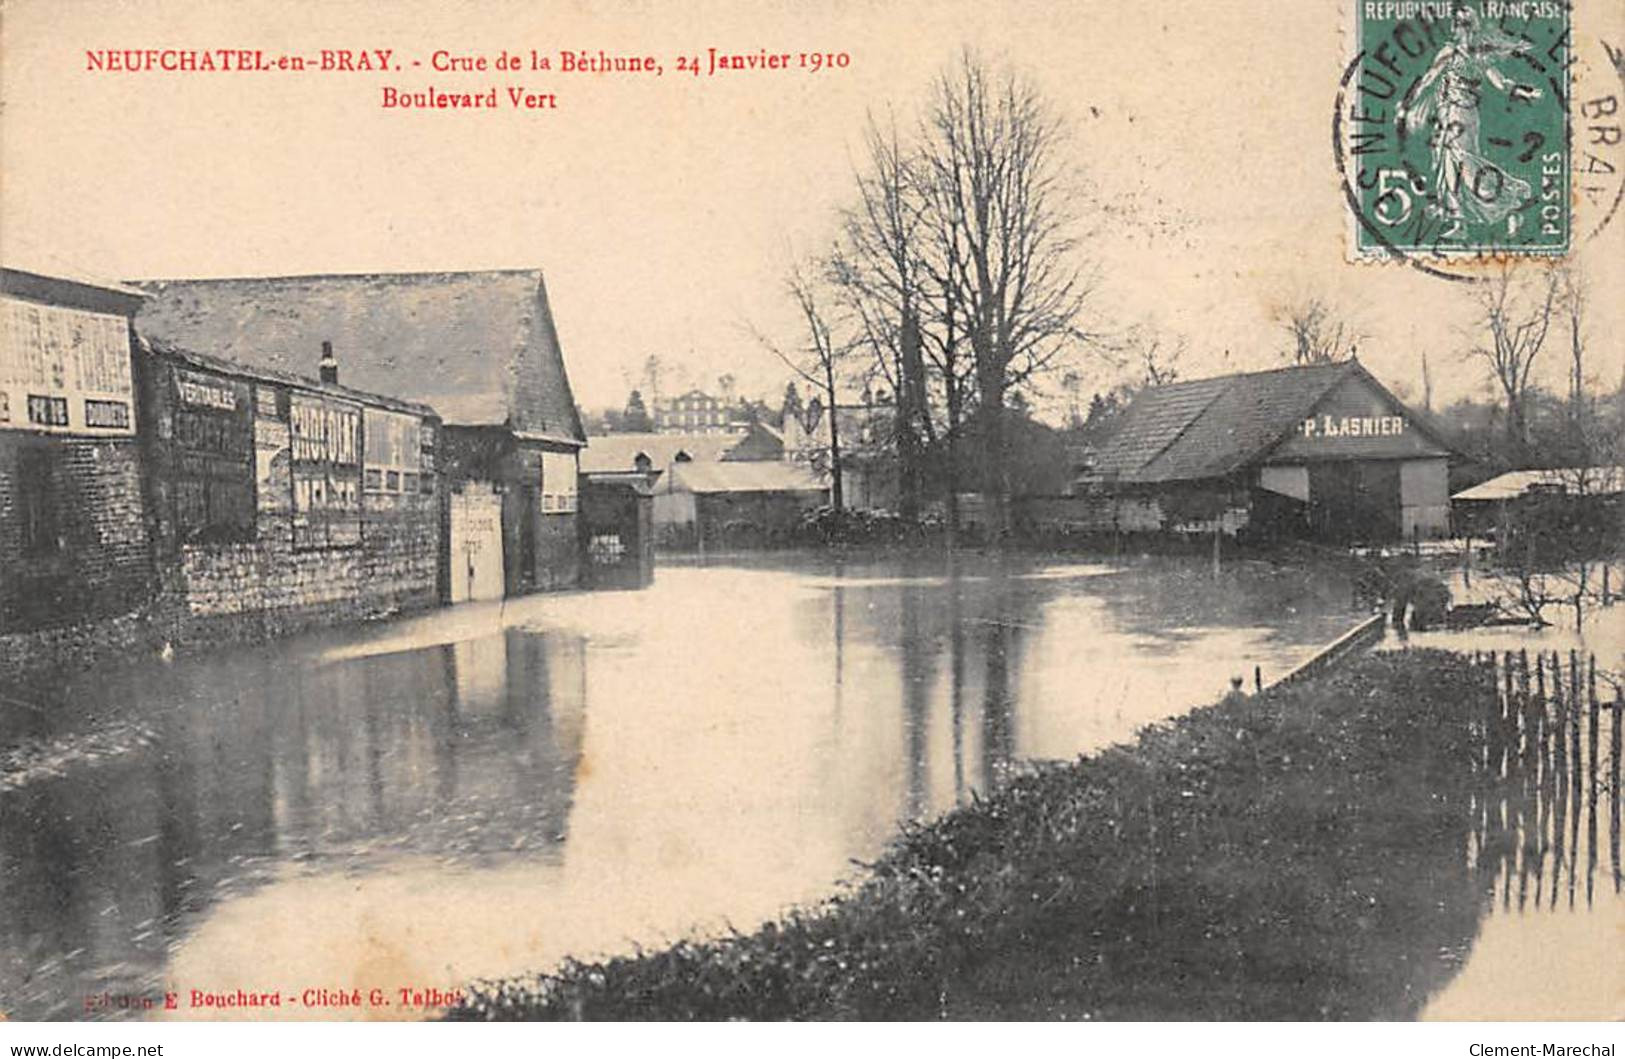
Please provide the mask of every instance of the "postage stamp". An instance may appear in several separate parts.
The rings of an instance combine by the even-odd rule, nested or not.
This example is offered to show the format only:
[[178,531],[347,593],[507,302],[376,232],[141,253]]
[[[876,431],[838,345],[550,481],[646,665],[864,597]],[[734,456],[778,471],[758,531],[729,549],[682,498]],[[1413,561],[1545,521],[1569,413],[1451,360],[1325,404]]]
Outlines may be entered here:
[[1345,72],[1334,129],[1351,217],[1350,256],[1363,259],[1421,254],[1445,258],[1467,255],[1560,255],[1570,249],[1572,230],[1570,110],[1571,14],[1567,0],[1353,0],[1353,58]]

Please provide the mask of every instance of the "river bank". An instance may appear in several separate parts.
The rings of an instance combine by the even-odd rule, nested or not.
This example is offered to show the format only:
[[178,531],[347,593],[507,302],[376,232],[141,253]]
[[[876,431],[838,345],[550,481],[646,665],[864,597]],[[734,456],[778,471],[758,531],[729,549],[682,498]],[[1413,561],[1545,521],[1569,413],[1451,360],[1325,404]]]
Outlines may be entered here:
[[1464,961],[1489,901],[1483,829],[1482,719],[1496,701],[1494,670],[1458,654],[1414,651],[1366,658],[1328,677],[1218,704],[1143,730],[1136,742],[1016,778],[996,794],[905,833],[837,897],[754,931],[595,963],[567,962],[557,973],[479,983],[453,1018],[732,1019],[1114,1018],[1119,1019],[1390,1019],[1414,1017]]

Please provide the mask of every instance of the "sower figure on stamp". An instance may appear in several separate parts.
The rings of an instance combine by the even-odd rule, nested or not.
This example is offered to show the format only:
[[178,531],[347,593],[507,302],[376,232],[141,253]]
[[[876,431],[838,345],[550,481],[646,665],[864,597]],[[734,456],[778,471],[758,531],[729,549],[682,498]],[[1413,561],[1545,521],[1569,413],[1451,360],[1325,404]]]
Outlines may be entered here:
[[1514,101],[1526,102],[1541,98],[1541,89],[1507,76],[1494,63],[1530,52],[1532,47],[1529,41],[1516,39],[1482,23],[1472,9],[1458,5],[1453,17],[1455,40],[1439,50],[1433,62],[1402,103],[1396,116],[1404,134],[1427,128],[1433,163],[1431,182],[1437,196],[1428,212],[1447,218],[1497,224],[1528,201],[1532,193],[1530,183],[1509,174],[1485,156],[1481,142],[1480,115],[1485,81]]

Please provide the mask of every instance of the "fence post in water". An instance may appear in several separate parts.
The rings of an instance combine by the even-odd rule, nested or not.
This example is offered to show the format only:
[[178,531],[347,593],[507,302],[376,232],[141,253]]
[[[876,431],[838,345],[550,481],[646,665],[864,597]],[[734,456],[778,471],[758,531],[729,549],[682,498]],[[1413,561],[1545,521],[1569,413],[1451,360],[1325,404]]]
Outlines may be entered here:
[[1261,666],[1255,664],[1255,670],[1254,674],[1255,682],[1255,693],[1262,693],[1262,685]]
[[1622,711],[1625,706],[1625,693],[1617,689],[1611,708],[1612,715],[1610,785],[1612,796],[1610,810],[1610,839],[1615,893],[1621,892],[1622,884],[1621,851],[1621,793]]
[[1510,777],[1513,773],[1513,760],[1518,751],[1518,695],[1513,688],[1513,653],[1506,651],[1501,659],[1501,702],[1505,703],[1501,716],[1501,766],[1499,775]]
[[1570,784],[1569,775],[1568,732],[1572,714],[1572,701],[1564,698],[1561,656],[1555,650],[1552,654],[1553,666],[1553,688],[1558,714],[1558,725],[1554,740],[1555,773],[1553,786],[1554,790],[1554,868],[1551,905],[1555,907],[1559,881],[1566,862],[1565,856]]
[[1527,649],[1521,649],[1518,656],[1520,672],[1518,684],[1519,700],[1519,723],[1521,739],[1519,745],[1520,787],[1527,796],[1529,780],[1533,774],[1531,756],[1535,735],[1535,727],[1533,719],[1533,706]]
[[1600,704],[1597,696],[1595,654],[1590,654],[1588,661],[1588,674],[1589,722],[1588,741],[1590,774],[1587,831],[1588,850],[1587,855],[1587,903],[1591,902],[1595,866],[1599,858],[1597,846],[1598,842],[1597,800],[1599,783],[1601,776],[1599,753]]
[[1534,780],[1538,807],[1537,812],[1536,831],[1540,846],[1539,856],[1544,859],[1545,845],[1547,832],[1546,825],[1550,809],[1551,777],[1549,755],[1549,743],[1551,726],[1549,722],[1543,653],[1536,652],[1536,714],[1537,770]]

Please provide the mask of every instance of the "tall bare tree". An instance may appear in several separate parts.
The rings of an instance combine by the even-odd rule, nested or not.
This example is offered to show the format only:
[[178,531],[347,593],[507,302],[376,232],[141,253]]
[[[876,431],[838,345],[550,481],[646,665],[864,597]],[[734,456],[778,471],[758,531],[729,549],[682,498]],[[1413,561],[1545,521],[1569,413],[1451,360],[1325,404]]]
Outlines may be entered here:
[[1004,415],[1008,391],[1053,363],[1070,345],[1094,339],[1080,325],[1093,281],[1082,263],[1076,231],[1082,206],[1067,178],[1062,154],[1063,124],[1034,86],[1011,71],[995,71],[968,49],[937,82],[924,126],[923,162],[953,248],[965,256],[954,277],[953,305],[971,348],[980,421],[995,473],[995,523],[1000,532],[1008,525],[1009,470]]
[[1545,343],[1555,310],[1559,307],[1562,279],[1558,268],[1542,263],[1523,263],[1521,268],[1508,261],[1489,277],[1479,282],[1473,291],[1480,311],[1483,340],[1471,348],[1468,356],[1484,361],[1490,368],[1505,401],[1505,424],[1510,457],[1520,461],[1527,455],[1528,437],[1527,398],[1533,366]]
[[1299,365],[1333,363],[1349,359],[1355,354],[1359,342],[1365,337],[1357,328],[1341,317],[1320,297],[1310,297],[1281,307],[1276,314],[1277,321],[1290,338],[1292,363]]
[[842,461],[838,411],[838,389],[844,363],[853,348],[850,341],[838,336],[822,282],[823,262],[791,265],[785,280],[785,288],[795,305],[804,331],[801,343],[788,351],[754,327],[750,328],[759,343],[773,354],[801,379],[811,384],[820,395],[829,428],[829,471],[831,475],[831,504],[837,511],[844,508]]
[[1589,285],[1584,274],[1576,263],[1570,262],[1559,268],[1560,297],[1570,336],[1569,392],[1570,431],[1576,449],[1585,449],[1588,437],[1586,409],[1587,401],[1586,393],[1585,358],[1587,336],[1585,326],[1589,303]]
[[829,272],[852,322],[856,344],[871,353],[873,373],[885,379],[896,398],[893,414],[893,439],[900,466],[899,507],[909,517],[918,511],[923,477],[922,462],[926,444],[936,437],[928,398],[921,326],[924,205],[916,160],[901,139],[894,116],[884,126],[871,115],[865,130],[863,164],[856,175],[857,203],[844,212],[840,238],[829,262]]

